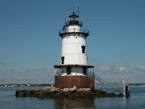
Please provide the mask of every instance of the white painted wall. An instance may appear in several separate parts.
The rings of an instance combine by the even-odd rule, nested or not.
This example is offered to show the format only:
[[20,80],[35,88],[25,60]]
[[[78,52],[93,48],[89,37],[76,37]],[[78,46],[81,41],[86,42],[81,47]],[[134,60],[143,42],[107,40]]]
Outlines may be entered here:
[[[75,34],[71,33],[73,34],[64,34],[62,38],[62,43],[61,58],[63,55],[64,59],[64,65],[68,65],[68,64],[72,65],[76,64],[79,65],[87,65],[87,58],[86,43],[86,39],[85,35],[76,33]],[[84,76],[82,67],[78,66],[71,66],[71,71],[70,75],[67,76],[73,76],[77,75]],[[70,25],[68,26],[66,31],[64,31],[64,32],[68,31],[66,32],[81,32],[81,27],[78,25]],[[66,67],[61,67],[61,73],[60,71],[61,75],[60,73],[61,76],[66,76],[67,74]],[[82,46],[85,46],[85,53],[82,53]],[[87,68],[86,70],[86,74],[88,72]]]
[[70,25],[67,27],[67,31],[70,32],[80,32],[81,28],[79,25]]
[[[64,64],[76,64],[87,65],[87,55],[86,46],[86,42],[85,35],[84,37],[81,33],[78,37],[78,34],[75,34],[75,37],[74,34],[69,34],[71,35],[64,35],[62,39],[62,49],[61,56],[65,57],[64,62]],[[85,46],[85,53],[82,53],[82,46]]]

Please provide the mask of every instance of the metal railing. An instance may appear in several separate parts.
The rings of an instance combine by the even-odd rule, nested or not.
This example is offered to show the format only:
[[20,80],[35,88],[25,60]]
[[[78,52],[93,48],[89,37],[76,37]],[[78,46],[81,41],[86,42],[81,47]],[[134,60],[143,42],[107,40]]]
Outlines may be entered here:
[[[96,80],[100,82],[101,84],[105,84],[107,81],[104,80],[99,76],[95,74],[94,76]],[[121,94],[123,94],[124,96],[124,94],[112,85],[109,85],[112,87]]]
[[55,68],[55,74],[56,76],[60,76],[62,73],[61,69],[59,68]]
[[[55,75],[57,76],[61,76],[62,74],[68,72],[65,70],[61,70],[61,68],[55,68]],[[86,72],[86,76],[90,76],[94,77],[94,71],[89,70],[89,67],[88,70]],[[76,68],[75,74],[76,73],[79,73],[79,70],[78,72]],[[72,73],[72,72],[73,71],[69,72]]]
[[72,28],[64,30],[60,30],[59,33],[59,34],[68,33],[72,33],[77,32],[78,34],[78,32],[82,33],[89,34],[89,30],[85,29]]

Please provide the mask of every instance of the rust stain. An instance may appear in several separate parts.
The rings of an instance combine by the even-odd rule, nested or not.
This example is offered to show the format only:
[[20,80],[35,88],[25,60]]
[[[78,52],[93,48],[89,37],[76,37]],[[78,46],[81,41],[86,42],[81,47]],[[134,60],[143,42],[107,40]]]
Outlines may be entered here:
[[77,88],[91,88],[93,91],[94,87],[94,77],[90,76],[55,76],[55,86],[61,89],[64,88],[72,88],[75,84]]

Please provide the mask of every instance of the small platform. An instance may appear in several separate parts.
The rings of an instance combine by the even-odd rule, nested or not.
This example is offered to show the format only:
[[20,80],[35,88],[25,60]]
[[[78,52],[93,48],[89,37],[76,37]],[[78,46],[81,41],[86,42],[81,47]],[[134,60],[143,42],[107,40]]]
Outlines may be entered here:
[[73,64],[63,64],[61,65],[54,65],[54,68],[58,68],[70,66],[76,67],[76,66],[89,68],[94,68],[94,66],[89,65],[85,65]]

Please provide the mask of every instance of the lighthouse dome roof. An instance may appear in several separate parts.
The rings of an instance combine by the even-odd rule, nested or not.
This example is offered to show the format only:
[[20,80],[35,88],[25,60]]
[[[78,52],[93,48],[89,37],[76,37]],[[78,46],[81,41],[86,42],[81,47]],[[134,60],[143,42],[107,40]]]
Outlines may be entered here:
[[74,19],[79,17],[79,16],[75,14],[75,12],[73,12],[73,14],[68,17]]

